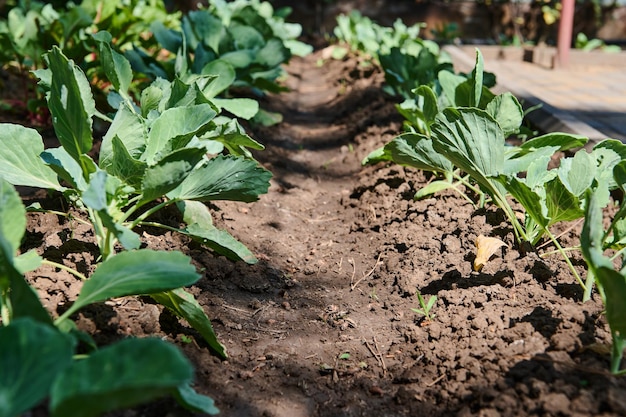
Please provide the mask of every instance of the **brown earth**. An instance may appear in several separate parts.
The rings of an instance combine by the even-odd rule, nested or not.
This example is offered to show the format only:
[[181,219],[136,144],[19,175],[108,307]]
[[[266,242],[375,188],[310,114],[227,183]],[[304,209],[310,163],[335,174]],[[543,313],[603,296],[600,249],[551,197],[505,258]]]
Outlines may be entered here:
[[[259,257],[259,264],[233,263],[184,238],[150,228],[139,231],[149,248],[179,250],[191,256],[204,277],[191,289],[211,319],[231,358],[223,362],[214,357],[195,331],[146,299],[124,298],[87,308],[76,317],[79,327],[90,332],[101,345],[128,335],[161,337],[178,345],[196,366],[196,390],[215,399],[224,416],[519,416],[626,416],[626,380],[608,375],[610,334],[597,296],[581,304],[582,291],[560,257],[546,254],[553,249],[549,244],[533,252],[521,252],[502,213],[495,208],[478,209],[451,191],[422,201],[412,201],[413,193],[434,178],[429,174],[393,165],[360,166],[362,158],[400,133],[403,125],[392,100],[381,92],[382,75],[378,69],[354,58],[321,61],[322,50],[304,59],[294,59],[288,67],[290,93],[268,97],[262,105],[284,115],[284,122],[277,126],[253,129],[253,136],[268,147],[255,155],[274,175],[269,193],[253,204],[219,203],[212,206],[218,226],[231,232]],[[53,214],[29,213],[28,238],[22,249],[36,248],[43,256],[89,273],[97,253],[90,228]],[[43,268],[28,276],[49,309],[58,313],[77,296],[81,284],[64,271]],[[508,244],[479,273],[472,270],[477,235],[498,236]],[[183,416],[188,414],[168,398],[111,416]],[[430,321],[410,310],[419,307],[416,291],[438,297]],[[28,204],[38,197],[44,207],[67,210],[62,200],[39,194],[24,199]],[[579,224],[560,238],[564,245],[575,245]],[[575,251],[571,260],[584,275],[584,261]],[[177,225],[180,220],[167,212],[160,220]],[[32,415],[46,415],[42,408]]]

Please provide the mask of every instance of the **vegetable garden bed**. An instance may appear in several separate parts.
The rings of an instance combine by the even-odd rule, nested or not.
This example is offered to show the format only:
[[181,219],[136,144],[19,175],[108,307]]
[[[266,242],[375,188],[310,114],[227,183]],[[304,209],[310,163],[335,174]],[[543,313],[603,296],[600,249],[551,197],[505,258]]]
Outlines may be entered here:
[[[415,193],[436,179],[434,174],[390,163],[362,166],[362,160],[403,132],[403,119],[395,108],[398,101],[383,93],[384,75],[373,63],[349,54],[341,59],[328,59],[328,49],[291,60],[284,83],[291,91],[266,95],[259,103],[265,111],[280,113],[284,121],[275,125],[253,124],[248,133],[266,149],[251,152],[264,169],[273,173],[268,192],[255,202],[213,201],[207,203],[216,228],[227,232],[245,245],[259,262],[232,261],[207,249],[193,233],[176,233],[191,223],[187,214],[171,205],[155,212],[148,223],[134,225],[142,249],[187,254],[201,277],[187,288],[206,314],[228,358],[222,360],[200,329],[173,314],[161,296],[117,297],[84,306],[74,317],[78,329],[90,335],[99,347],[130,338],[156,337],[175,344],[192,363],[196,371],[192,386],[197,393],[211,397],[223,416],[279,416],[550,415],[625,415],[625,380],[610,373],[612,336],[603,313],[604,306],[596,290],[583,304],[583,290],[548,238],[539,242],[534,250],[516,240],[517,234],[505,212],[491,204],[478,208],[452,188],[416,201]],[[87,276],[94,274],[103,247],[81,211],[69,209],[61,194],[21,189],[22,203],[51,211],[27,213],[26,237],[19,247],[20,254],[31,250],[53,262],[25,275],[54,319],[62,316],[81,294],[82,280],[61,267],[70,267]],[[108,416],[167,416],[194,415],[167,396]],[[564,248],[579,245],[583,223],[562,221],[550,229]],[[498,237],[503,243],[480,269],[475,264],[479,235]],[[570,252],[571,266],[584,278],[588,266],[579,251]],[[48,416],[46,403],[29,412],[34,416]],[[262,179],[265,170],[249,171]],[[521,213],[522,207],[513,202],[513,210]],[[180,259],[171,265],[187,268]]]

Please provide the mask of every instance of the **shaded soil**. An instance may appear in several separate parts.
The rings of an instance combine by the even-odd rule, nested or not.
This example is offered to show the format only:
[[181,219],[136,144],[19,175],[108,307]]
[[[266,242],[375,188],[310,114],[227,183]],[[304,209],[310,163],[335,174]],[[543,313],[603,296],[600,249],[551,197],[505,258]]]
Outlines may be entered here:
[[[262,106],[285,115],[280,126],[253,129],[253,135],[268,148],[254,156],[275,175],[269,193],[253,204],[217,203],[213,207],[217,224],[246,244],[261,260],[255,265],[233,263],[184,238],[152,229],[140,230],[147,248],[180,250],[191,256],[204,277],[191,289],[212,320],[217,334],[229,351],[229,361],[219,361],[191,328],[147,300],[128,297],[87,308],[76,318],[80,328],[91,332],[101,345],[128,335],[163,337],[178,345],[197,367],[196,390],[215,399],[224,416],[499,416],[551,416],[626,415],[626,381],[608,375],[610,335],[597,297],[582,305],[582,291],[559,256],[539,256],[553,250],[549,244],[535,252],[521,252],[502,213],[494,208],[478,209],[451,191],[437,197],[413,202],[413,193],[433,178],[428,174],[394,165],[360,166],[362,158],[400,133],[403,125],[392,100],[381,93],[382,75],[375,67],[353,58],[319,64],[323,50],[303,59],[294,59],[288,67],[290,93],[268,97]],[[96,251],[90,228],[53,214],[29,213],[28,238],[22,249],[36,248],[45,257],[89,273]],[[42,268],[29,277],[49,309],[60,313],[77,295],[81,284],[63,271]],[[477,235],[501,237],[507,244],[479,273],[472,270]],[[166,399],[112,416],[188,416],[171,400]],[[415,292],[438,296],[430,321],[410,310],[420,307]],[[24,200],[39,200],[45,208],[66,209],[62,200],[35,193]],[[580,224],[560,237],[564,245],[575,245]],[[572,260],[584,275],[584,261],[574,252]],[[165,212],[160,220],[176,225],[179,219]]]

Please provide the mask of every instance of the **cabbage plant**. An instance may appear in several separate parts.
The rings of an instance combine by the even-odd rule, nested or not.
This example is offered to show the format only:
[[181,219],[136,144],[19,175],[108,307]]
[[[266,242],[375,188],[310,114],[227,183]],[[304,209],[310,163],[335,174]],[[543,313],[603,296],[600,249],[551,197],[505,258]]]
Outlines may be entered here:
[[214,414],[219,413],[211,398],[198,394],[191,386],[193,379],[193,366],[175,346],[157,338],[125,339],[99,349],[89,335],[78,330],[70,316],[86,306],[117,297],[142,294],[165,293],[196,282],[200,277],[188,258],[179,252],[167,252],[144,249],[122,253],[101,263],[84,283],[78,297],[64,314],[54,318],[48,313],[22,274],[24,270],[33,269],[45,261],[32,251],[16,257],[26,226],[25,209],[17,192],[7,181],[0,179],[0,357],[0,415],[10,417],[21,415],[47,398],[51,416],[75,417],[96,416],[112,410],[134,406],[165,395],[172,395],[185,407],[193,411]]
[[[55,130],[61,146],[45,150],[41,136],[36,130],[13,124],[0,124],[0,177],[12,184],[49,189],[62,193],[92,223],[102,262],[115,258],[121,249],[137,251],[141,244],[140,237],[134,229],[142,225],[155,226],[187,235],[228,258],[254,263],[256,259],[248,249],[228,233],[215,227],[205,202],[219,200],[252,202],[268,189],[271,175],[252,158],[236,154],[246,142],[246,137],[228,125],[214,122],[219,110],[202,92],[202,85],[158,80],[142,92],[140,103],[135,103],[126,91],[133,76],[128,61],[103,43],[101,47],[107,56],[105,69],[119,97],[118,108],[101,143],[98,162],[91,157],[93,142],[92,117],[98,115],[87,80],[82,71],[56,47],[48,55],[49,69],[37,72],[45,88]],[[188,321],[220,356],[225,357],[226,352],[215,336],[209,320],[193,296],[181,288],[149,294],[157,301]],[[168,206],[178,207],[185,226],[175,227],[153,221],[151,215]],[[219,152],[226,147],[236,153],[227,155]]]

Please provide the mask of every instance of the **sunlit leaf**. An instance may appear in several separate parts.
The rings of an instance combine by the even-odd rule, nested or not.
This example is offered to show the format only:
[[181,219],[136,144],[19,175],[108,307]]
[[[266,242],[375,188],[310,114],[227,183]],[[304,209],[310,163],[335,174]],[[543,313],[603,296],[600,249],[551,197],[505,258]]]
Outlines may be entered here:
[[5,312],[10,320],[15,320],[24,317],[33,319],[48,325],[53,323],[48,313],[42,305],[36,292],[26,281],[24,277],[16,268],[14,261],[14,251],[10,244],[2,233],[0,233],[0,292],[6,295],[9,305],[3,305],[3,297],[0,297],[0,306]]
[[472,176],[472,178],[488,190],[492,190],[494,185],[489,178],[496,176],[503,172],[504,162],[504,133],[492,116],[482,110],[474,108],[446,108],[438,115],[436,121],[432,126],[433,134],[432,138],[434,150],[440,154],[444,155],[455,165]]
[[500,182],[513,197],[520,202],[526,211],[526,212],[533,220],[537,224],[545,228],[549,223],[549,218],[547,218],[547,209],[542,202],[545,200],[545,196],[532,189],[523,181],[513,176],[500,176],[497,178]]
[[[147,129],[144,122],[139,114],[135,113],[126,103],[120,107],[116,113],[112,123],[102,141],[100,152],[99,167],[109,172],[109,166],[113,164],[115,156],[113,146],[113,141],[116,136],[122,142],[127,153],[135,159],[139,159],[145,149],[147,140]],[[142,92],[142,100],[143,98],[147,89]],[[159,95],[159,102],[161,98]]]
[[587,189],[591,186],[595,176],[596,164],[593,158],[586,150],[582,149],[577,152],[572,158],[562,158],[558,171],[558,175],[561,182],[574,196],[578,197],[582,196]]
[[97,35],[104,35],[100,32],[93,37],[99,41],[100,62],[109,80],[117,91],[126,95],[132,81],[133,75],[130,63],[124,56],[113,49],[110,44],[111,38],[110,34],[106,33],[109,36],[100,37]]
[[417,191],[414,197],[416,200],[424,198],[436,193],[449,189],[454,187],[454,184],[449,181],[443,180],[439,180],[437,181],[433,181],[428,184]]
[[192,171],[203,158],[205,154],[205,150],[201,148],[184,148],[175,151],[167,155],[161,159],[154,165],[147,168],[144,175],[142,185],[142,199],[146,201],[150,201],[163,196],[178,186]]
[[150,294],[151,297],[160,304],[168,308],[174,313],[180,317],[184,318],[191,326],[199,332],[213,351],[223,359],[227,358],[226,348],[219,342],[209,319],[200,305],[194,297],[183,289],[178,289]]
[[213,224],[210,212],[208,208],[204,203],[196,201],[184,201],[177,204],[183,215],[183,219],[188,226],[180,232],[186,234],[210,248],[219,254],[223,255],[232,260],[241,260],[249,264],[253,264],[257,262],[256,258],[250,250],[226,231],[217,229]]
[[95,105],[88,80],[82,71],[71,61],[66,58],[58,47],[54,47],[48,55],[49,65],[52,72],[52,83],[48,101],[56,134],[65,149],[79,164],[81,155],[85,154],[91,150],[93,141],[92,134],[92,118],[95,112]]
[[247,98],[237,98],[225,99],[215,98],[213,101],[215,105],[227,111],[240,119],[249,120],[253,118],[259,111],[259,104],[256,100]]
[[486,111],[493,116],[503,130],[505,137],[507,137],[518,132],[524,117],[524,113],[521,105],[514,95],[508,92],[497,96],[492,100],[489,103],[486,108]]
[[179,252],[156,251],[144,249],[130,252],[123,252],[111,257],[101,264],[98,267],[91,277],[84,283],[79,296],[69,310],[68,315],[91,303],[104,301],[110,298],[132,295],[138,295],[170,290],[192,284],[200,278],[195,268],[190,262],[190,258]]
[[20,196],[12,185],[0,177],[0,233],[6,240],[10,247],[12,255],[16,253],[20,245],[26,226],[26,212]]
[[176,107],[165,110],[153,123],[150,130],[147,144],[143,159],[150,164],[156,163],[160,156],[165,156],[173,151],[184,147],[194,135],[200,135],[207,131],[211,126],[210,121],[215,117],[216,113],[212,106],[208,104],[201,104],[197,105],[181,107]]
[[217,77],[213,78],[202,88],[202,92],[209,98],[213,98],[224,91],[233,84],[236,78],[236,73],[232,65],[222,60],[217,59],[210,62],[202,68],[201,74],[210,75],[216,75]]
[[558,178],[556,178],[546,183],[545,187],[546,193],[546,204],[549,221],[549,225],[551,225],[561,221],[569,221],[578,219],[582,217],[584,213],[579,198],[577,197],[568,190]]
[[186,408],[194,412],[214,415],[219,414],[219,410],[215,405],[214,400],[209,397],[199,394],[187,384],[181,384],[175,392],[174,395],[178,402]]
[[528,151],[548,146],[558,146],[561,151],[578,148],[586,144],[589,139],[580,135],[558,132],[554,132],[539,136],[529,140],[520,145],[520,149]]
[[611,371],[615,374],[622,372],[620,368],[626,342],[626,305],[624,301],[626,297],[626,276],[622,273],[615,270],[612,261],[603,255],[602,239],[604,235],[603,224],[602,202],[597,200],[595,193],[590,192],[586,199],[585,218],[581,235],[581,250],[591,272],[594,276],[606,309],[606,318],[610,328],[613,340],[611,359]]
[[472,82],[472,87],[470,98],[470,106],[479,107],[481,99],[481,95],[483,88],[483,79],[484,63],[482,55],[479,49],[476,47],[476,57],[475,66],[470,78]]
[[259,195],[267,192],[271,173],[259,166],[257,162],[246,158],[218,155],[191,173],[180,186],[167,195],[171,198],[176,198],[182,200],[196,200],[200,201],[223,200],[229,200],[249,202],[256,201]]
[[17,124],[0,123],[0,177],[14,185],[19,185],[58,190],[63,190],[57,179],[57,175],[38,157],[44,150],[44,145],[40,134],[35,129],[27,128]]

